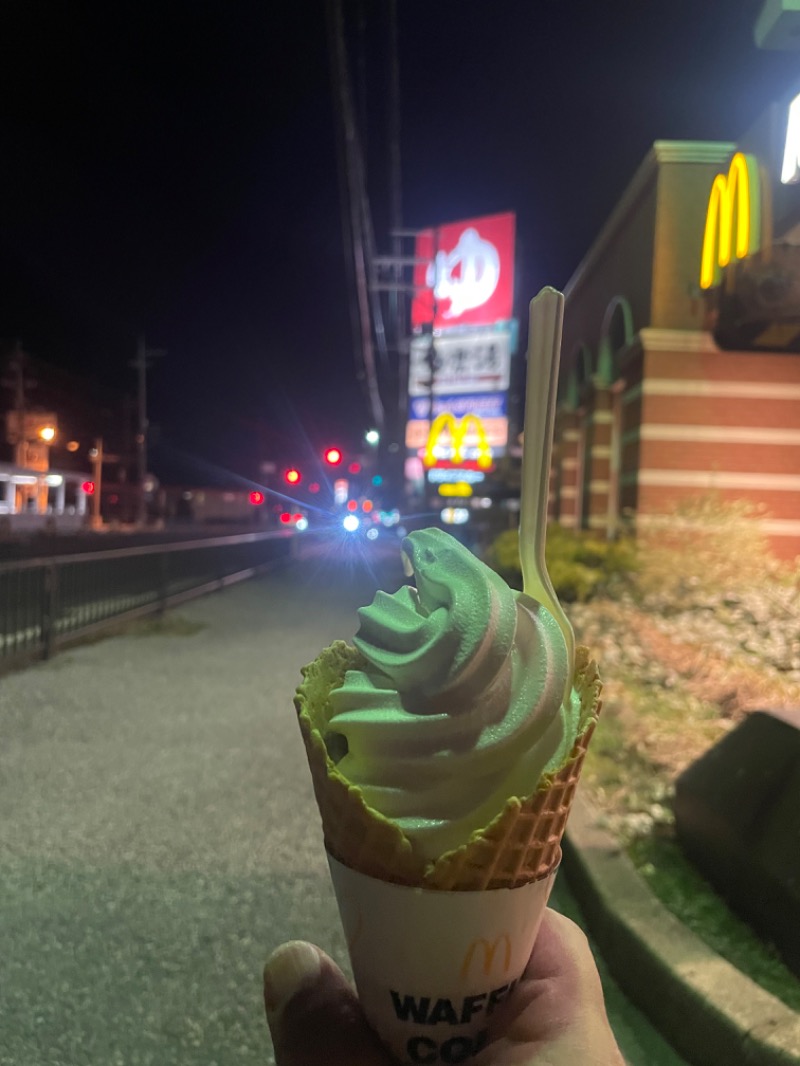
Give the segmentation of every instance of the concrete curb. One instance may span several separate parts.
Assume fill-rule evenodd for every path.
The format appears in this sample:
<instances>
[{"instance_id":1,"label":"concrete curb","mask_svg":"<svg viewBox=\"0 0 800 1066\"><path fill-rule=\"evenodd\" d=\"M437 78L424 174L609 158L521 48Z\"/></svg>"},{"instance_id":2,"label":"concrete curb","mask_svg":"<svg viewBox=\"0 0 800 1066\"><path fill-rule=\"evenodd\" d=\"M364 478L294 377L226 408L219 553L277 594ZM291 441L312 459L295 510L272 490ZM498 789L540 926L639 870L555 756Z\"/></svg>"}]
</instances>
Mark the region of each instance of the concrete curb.
<instances>
[{"instance_id":1,"label":"concrete curb","mask_svg":"<svg viewBox=\"0 0 800 1066\"><path fill-rule=\"evenodd\" d=\"M615 840L596 824L596 815L587 801L578 794L573 805L564 846L564 871L585 915L588 927L617 983L683 1057L696 1066L800 1066L800 1016L741 973L686 928L651 893Z\"/></svg>"}]
</instances>

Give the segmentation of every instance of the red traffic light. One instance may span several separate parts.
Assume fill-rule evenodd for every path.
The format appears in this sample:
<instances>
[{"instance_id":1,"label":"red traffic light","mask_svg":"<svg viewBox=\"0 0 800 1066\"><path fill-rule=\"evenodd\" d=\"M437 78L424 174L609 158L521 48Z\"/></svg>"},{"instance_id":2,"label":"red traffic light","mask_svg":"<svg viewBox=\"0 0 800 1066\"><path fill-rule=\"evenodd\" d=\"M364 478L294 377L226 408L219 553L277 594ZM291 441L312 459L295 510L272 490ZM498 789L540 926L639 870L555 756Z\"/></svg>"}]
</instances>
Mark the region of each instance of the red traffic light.
<instances>
[{"instance_id":1,"label":"red traffic light","mask_svg":"<svg viewBox=\"0 0 800 1066\"><path fill-rule=\"evenodd\" d=\"M87 495L92 495L95 491L96 487L94 481L84 481L81 486L83 492Z\"/></svg>"},{"instance_id":2,"label":"red traffic light","mask_svg":"<svg viewBox=\"0 0 800 1066\"><path fill-rule=\"evenodd\" d=\"M332 446L325 451L324 456L326 462L331 465L338 465L342 460L342 453L340 449Z\"/></svg>"},{"instance_id":3,"label":"red traffic light","mask_svg":"<svg viewBox=\"0 0 800 1066\"><path fill-rule=\"evenodd\" d=\"M298 484L301 479L301 474L296 468L291 468L286 470L284 476L286 482L290 484Z\"/></svg>"},{"instance_id":4,"label":"red traffic light","mask_svg":"<svg viewBox=\"0 0 800 1066\"><path fill-rule=\"evenodd\" d=\"M252 491L249 495L249 501L253 506L262 505L265 501L265 497L263 493L259 491Z\"/></svg>"}]
</instances>

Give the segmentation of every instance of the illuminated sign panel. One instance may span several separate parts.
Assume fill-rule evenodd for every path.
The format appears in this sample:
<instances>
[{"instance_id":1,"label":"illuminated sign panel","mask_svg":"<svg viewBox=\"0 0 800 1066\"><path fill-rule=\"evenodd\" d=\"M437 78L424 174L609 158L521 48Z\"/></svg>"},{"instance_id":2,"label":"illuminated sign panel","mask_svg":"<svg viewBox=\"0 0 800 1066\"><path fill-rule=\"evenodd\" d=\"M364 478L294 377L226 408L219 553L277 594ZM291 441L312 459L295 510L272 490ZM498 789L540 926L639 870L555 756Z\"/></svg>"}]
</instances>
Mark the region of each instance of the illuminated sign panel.
<instances>
[{"instance_id":1,"label":"illuminated sign panel","mask_svg":"<svg viewBox=\"0 0 800 1066\"><path fill-rule=\"evenodd\" d=\"M449 418L456 424L466 426L468 433L467 457L474 460L477 456L477 441L472 438L470 417L478 420L493 457L504 454L508 439L507 393L491 394L434 396L433 423L450 428ZM410 401L410 416L406 429L406 447L424 458L429 447L432 425L429 397L412 397ZM444 449L447 438L446 433L433 445L437 449ZM443 451L440 457L452 460L453 456Z\"/></svg>"},{"instance_id":2,"label":"illuminated sign panel","mask_svg":"<svg viewBox=\"0 0 800 1066\"><path fill-rule=\"evenodd\" d=\"M707 290L721 280L721 269L729 264L732 257L740 261L760 248L760 220L761 198L759 167L755 156L736 153L732 158L727 175L717 174L712 184L708 203L701 258L700 287Z\"/></svg>"},{"instance_id":3,"label":"illuminated sign panel","mask_svg":"<svg viewBox=\"0 0 800 1066\"><path fill-rule=\"evenodd\" d=\"M501 392L508 389L510 381L511 349L511 334L509 330L481 330L463 334L447 334L434 336L433 368L430 359L431 338L427 336L413 338L411 343L409 371L409 396L448 395L470 393Z\"/></svg>"},{"instance_id":4,"label":"illuminated sign panel","mask_svg":"<svg viewBox=\"0 0 800 1066\"><path fill-rule=\"evenodd\" d=\"M468 414L457 420L452 413L443 413L435 418L430 427L423 456L424 467L449 466L458 466L462 465L484 470L490 469L492 465L492 451L485 428L480 418L473 414Z\"/></svg>"},{"instance_id":5,"label":"illuminated sign panel","mask_svg":"<svg viewBox=\"0 0 800 1066\"><path fill-rule=\"evenodd\" d=\"M479 326L511 318L513 305L515 219L514 213L504 213L445 225L420 233L416 241L415 258L425 261L415 265L414 284L420 288L412 303L411 320L414 327L433 324L434 328L448 328L456 326Z\"/></svg>"},{"instance_id":6,"label":"illuminated sign panel","mask_svg":"<svg viewBox=\"0 0 800 1066\"><path fill-rule=\"evenodd\" d=\"M781 176L781 182L785 184L791 184L800 182L800 94L792 100L789 107L783 160Z\"/></svg>"},{"instance_id":7,"label":"illuminated sign panel","mask_svg":"<svg viewBox=\"0 0 800 1066\"><path fill-rule=\"evenodd\" d=\"M478 415L484 422L505 417L507 413L507 393L499 393L440 395L433 395L432 418L449 412L459 419L468 414ZM431 418L431 397L426 396L411 397L409 404L410 418L415 421L429 422Z\"/></svg>"},{"instance_id":8,"label":"illuminated sign panel","mask_svg":"<svg viewBox=\"0 0 800 1066\"><path fill-rule=\"evenodd\" d=\"M483 471L470 469L442 468L435 467L427 470L427 481L432 484L447 484L464 483L470 485L478 484L484 480L486 475Z\"/></svg>"}]
</instances>

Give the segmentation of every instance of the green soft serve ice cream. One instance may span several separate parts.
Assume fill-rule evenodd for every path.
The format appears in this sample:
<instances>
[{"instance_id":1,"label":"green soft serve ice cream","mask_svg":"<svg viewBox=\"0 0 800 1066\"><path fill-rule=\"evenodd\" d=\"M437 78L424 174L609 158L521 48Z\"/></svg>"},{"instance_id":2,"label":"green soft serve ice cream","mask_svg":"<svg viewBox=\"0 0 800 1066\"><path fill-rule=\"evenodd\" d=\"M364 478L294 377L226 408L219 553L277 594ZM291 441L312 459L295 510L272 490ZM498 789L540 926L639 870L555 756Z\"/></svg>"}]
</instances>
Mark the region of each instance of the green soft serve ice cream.
<instances>
[{"instance_id":1,"label":"green soft serve ice cream","mask_svg":"<svg viewBox=\"0 0 800 1066\"><path fill-rule=\"evenodd\" d=\"M568 757L578 733L581 706L575 692L567 706L562 702L570 663L562 632L554 617L540 604L513 589L454 538L437 528L412 532L403 542L404 559L417 587L405 586L393 594L378 591L372 604L359 611L360 627L354 642L365 660L364 668L347 671L343 684L330 694L332 708L326 743L341 775L360 790L367 805L396 823L420 855L432 860L467 841L472 833L490 823L510 797L525 797L535 791L541 776L560 767Z\"/></svg>"}]
</instances>

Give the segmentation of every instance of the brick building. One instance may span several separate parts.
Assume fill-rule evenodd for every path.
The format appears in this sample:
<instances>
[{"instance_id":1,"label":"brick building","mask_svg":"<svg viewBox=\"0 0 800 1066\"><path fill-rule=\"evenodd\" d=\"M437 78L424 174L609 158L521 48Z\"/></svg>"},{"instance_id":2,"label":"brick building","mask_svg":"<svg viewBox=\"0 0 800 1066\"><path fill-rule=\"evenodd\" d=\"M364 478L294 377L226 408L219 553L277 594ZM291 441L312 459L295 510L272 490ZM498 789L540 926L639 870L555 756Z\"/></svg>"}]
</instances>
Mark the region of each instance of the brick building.
<instances>
[{"instance_id":1,"label":"brick building","mask_svg":"<svg viewBox=\"0 0 800 1066\"><path fill-rule=\"evenodd\" d=\"M762 525L776 555L787 560L800 555L800 165L787 136L792 94L772 107L739 143L656 142L566 288L561 374L552 477L551 515L563 524L613 534L628 517L638 525L670 514L678 502L713 491L723 499L746 500L764 510ZM705 288L700 285L704 245L706 258Z\"/></svg>"}]
</instances>

